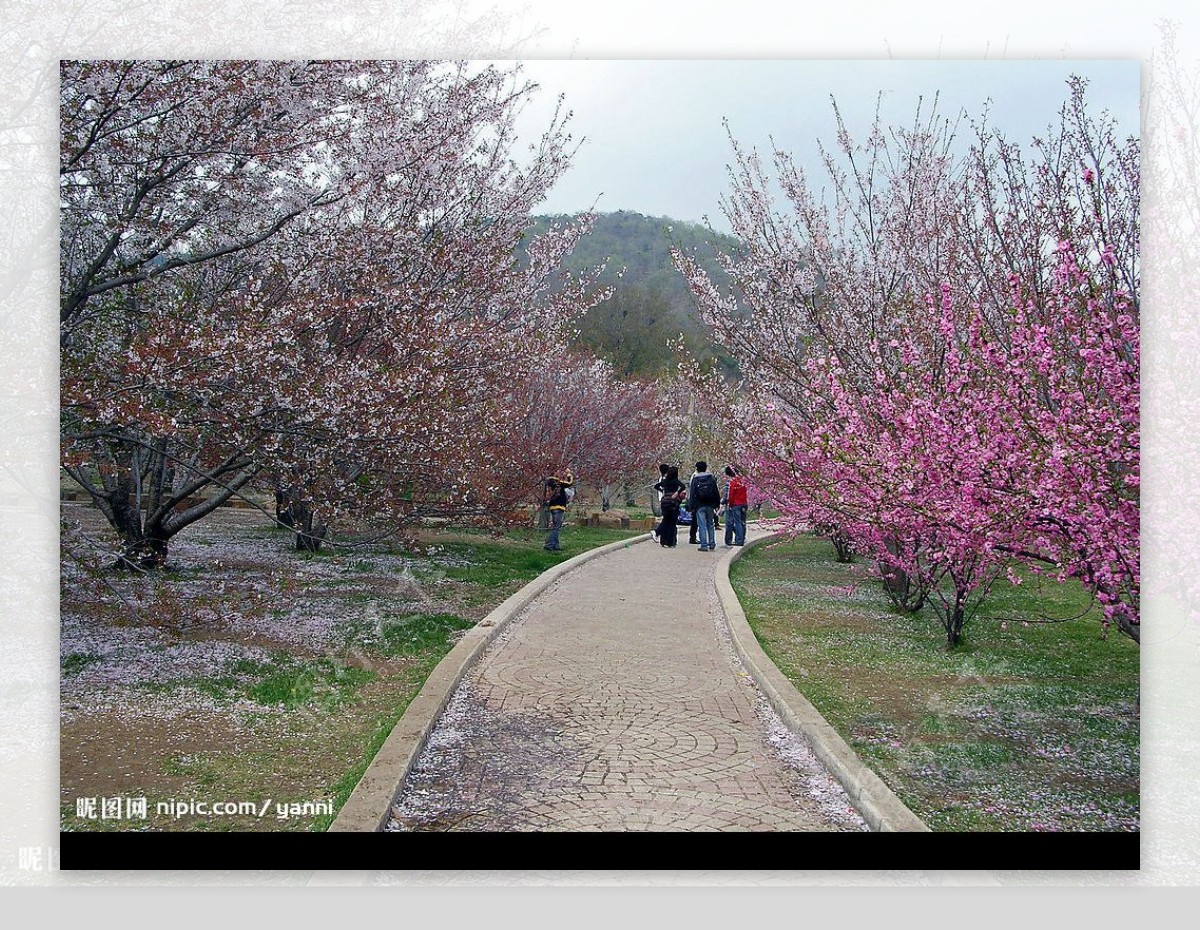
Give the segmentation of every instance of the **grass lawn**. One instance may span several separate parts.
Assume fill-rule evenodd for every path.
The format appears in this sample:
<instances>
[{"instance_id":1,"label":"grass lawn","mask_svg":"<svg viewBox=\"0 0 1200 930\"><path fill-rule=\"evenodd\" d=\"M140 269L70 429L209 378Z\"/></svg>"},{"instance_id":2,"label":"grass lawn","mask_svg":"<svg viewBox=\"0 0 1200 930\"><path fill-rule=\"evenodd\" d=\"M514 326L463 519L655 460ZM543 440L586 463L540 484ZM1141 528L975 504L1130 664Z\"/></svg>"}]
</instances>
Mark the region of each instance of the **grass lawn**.
<instances>
[{"instance_id":1,"label":"grass lawn","mask_svg":"<svg viewBox=\"0 0 1200 930\"><path fill-rule=\"evenodd\" d=\"M1042 617L1074 617L1087 608L1090 599L1079 587L1027 576L1019 587L1002 580L965 631L965 643L948 652L943 630L932 612L911 616L894 611L877 583L866 578L867 566L838 564L827 540L803 537L753 550L734 566L731 580L763 649L858 753L931 829L950 831L1124 831L1139 829L1139 648L1114 630L1105 641L1095 609L1081 619L1054 623L1032 623Z\"/></svg>"},{"instance_id":2,"label":"grass lawn","mask_svg":"<svg viewBox=\"0 0 1200 930\"><path fill-rule=\"evenodd\" d=\"M167 571L144 577L88 570L88 546L105 538L105 523L92 508L70 503L64 506L61 608L61 825L64 830L324 830L427 677L462 634L519 587L550 566L596 546L639 533L568 525L562 531L563 552L544 551L545 533L521 528L499 537L474 532L424 531L416 547L382 543L309 555L295 553L290 533L272 527L259 512L222 510L186 530L172 543ZM216 803L254 804L255 811L212 812ZM146 815L129 816L128 804L145 798Z\"/></svg>"}]
</instances>

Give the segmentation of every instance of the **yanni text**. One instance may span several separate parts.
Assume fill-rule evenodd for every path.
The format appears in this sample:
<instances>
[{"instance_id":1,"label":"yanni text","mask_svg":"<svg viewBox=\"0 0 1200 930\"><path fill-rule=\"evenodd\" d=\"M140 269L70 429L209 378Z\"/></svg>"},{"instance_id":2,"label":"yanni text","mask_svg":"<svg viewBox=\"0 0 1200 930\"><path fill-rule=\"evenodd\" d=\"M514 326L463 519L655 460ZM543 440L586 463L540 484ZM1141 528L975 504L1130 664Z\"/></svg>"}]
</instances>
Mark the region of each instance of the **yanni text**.
<instances>
[{"instance_id":1,"label":"yanni text","mask_svg":"<svg viewBox=\"0 0 1200 930\"><path fill-rule=\"evenodd\" d=\"M307 801L287 803L275 802L276 818L282 820L306 816L333 815L332 801Z\"/></svg>"}]
</instances>

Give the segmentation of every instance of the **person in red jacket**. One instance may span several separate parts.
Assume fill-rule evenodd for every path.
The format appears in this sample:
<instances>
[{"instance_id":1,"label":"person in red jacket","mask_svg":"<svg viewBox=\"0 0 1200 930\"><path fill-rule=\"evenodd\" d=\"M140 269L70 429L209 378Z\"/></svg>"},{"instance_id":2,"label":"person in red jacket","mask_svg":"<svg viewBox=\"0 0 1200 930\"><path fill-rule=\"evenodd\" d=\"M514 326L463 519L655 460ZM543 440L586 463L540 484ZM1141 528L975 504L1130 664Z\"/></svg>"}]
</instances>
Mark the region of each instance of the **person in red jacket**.
<instances>
[{"instance_id":1,"label":"person in red jacket","mask_svg":"<svg viewBox=\"0 0 1200 930\"><path fill-rule=\"evenodd\" d=\"M724 546L743 546L745 542L747 503L748 505L747 489L745 480L732 465L727 465L724 471L729 480L725 490L724 499L726 514Z\"/></svg>"}]
</instances>

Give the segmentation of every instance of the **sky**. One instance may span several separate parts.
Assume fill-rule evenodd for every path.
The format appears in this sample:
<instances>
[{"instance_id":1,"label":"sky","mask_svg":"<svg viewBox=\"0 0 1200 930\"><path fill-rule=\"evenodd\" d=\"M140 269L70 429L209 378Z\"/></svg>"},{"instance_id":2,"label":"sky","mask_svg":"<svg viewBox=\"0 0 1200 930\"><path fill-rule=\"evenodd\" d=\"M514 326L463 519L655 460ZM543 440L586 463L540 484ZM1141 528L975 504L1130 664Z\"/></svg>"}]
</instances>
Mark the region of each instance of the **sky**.
<instances>
[{"instance_id":1,"label":"sky","mask_svg":"<svg viewBox=\"0 0 1200 930\"><path fill-rule=\"evenodd\" d=\"M853 136L866 136L880 93L885 122L910 126L920 100L927 109L936 98L940 114L979 117L988 102L991 122L1013 139L1028 140L1044 132L1067 97L1066 80L1074 73L1087 78L1094 111L1109 110L1123 134L1139 135L1139 63L1135 60L1006 60L1002 61L722 60L527 60L520 64L526 77L540 85L539 93L523 114L518 129L532 140L550 121L559 93L572 114L572 133L584 139L570 170L553 189L541 212L572 213L593 208L605 213L623 209L697 223L709 219L716 230L728 230L718 203L728 184L727 168L732 152L723 119L740 145L767 149L772 138L810 170L819 171L817 140L832 143L835 131L831 97L835 98ZM965 144L970 126L963 120L958 134Z\"/></svg>"}]
</instances>

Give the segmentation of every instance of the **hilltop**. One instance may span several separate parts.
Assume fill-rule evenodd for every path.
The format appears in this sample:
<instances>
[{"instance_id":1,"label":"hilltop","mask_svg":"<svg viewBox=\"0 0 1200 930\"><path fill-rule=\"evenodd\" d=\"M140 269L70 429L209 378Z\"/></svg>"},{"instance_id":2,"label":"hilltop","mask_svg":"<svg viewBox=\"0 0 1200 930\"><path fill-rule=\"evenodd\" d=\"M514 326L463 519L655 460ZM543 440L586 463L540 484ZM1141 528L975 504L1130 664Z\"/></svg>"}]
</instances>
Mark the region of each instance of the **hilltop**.
<instances>
[{"instance_id":1,"label":"hilltop","mask_svg":"<svg viewBox=\"0 0 1200 930\"><path fill-rule=\"evenodd\" d=\"M599 355L610 360L622 375L656 376L667 372L675 360L667 341L682 337L686 347L701 359L711 360L729 375L734 368L697 318L694 301L685 281L672 262L670 249L675 246L693 255L722 287L729 282L717 259L718 251L734 255L741 249L737 238L710 230L703 225L660 217L650 217L630 211L597 214L591 232L584 236L564 264L568 271L582 272L605 264L599 283L614 287L612 297L588 313L581 327L580 341ZM570 216L536 216L535 235L553 223L572 220Z\"/></svg>"}]
</instances>

